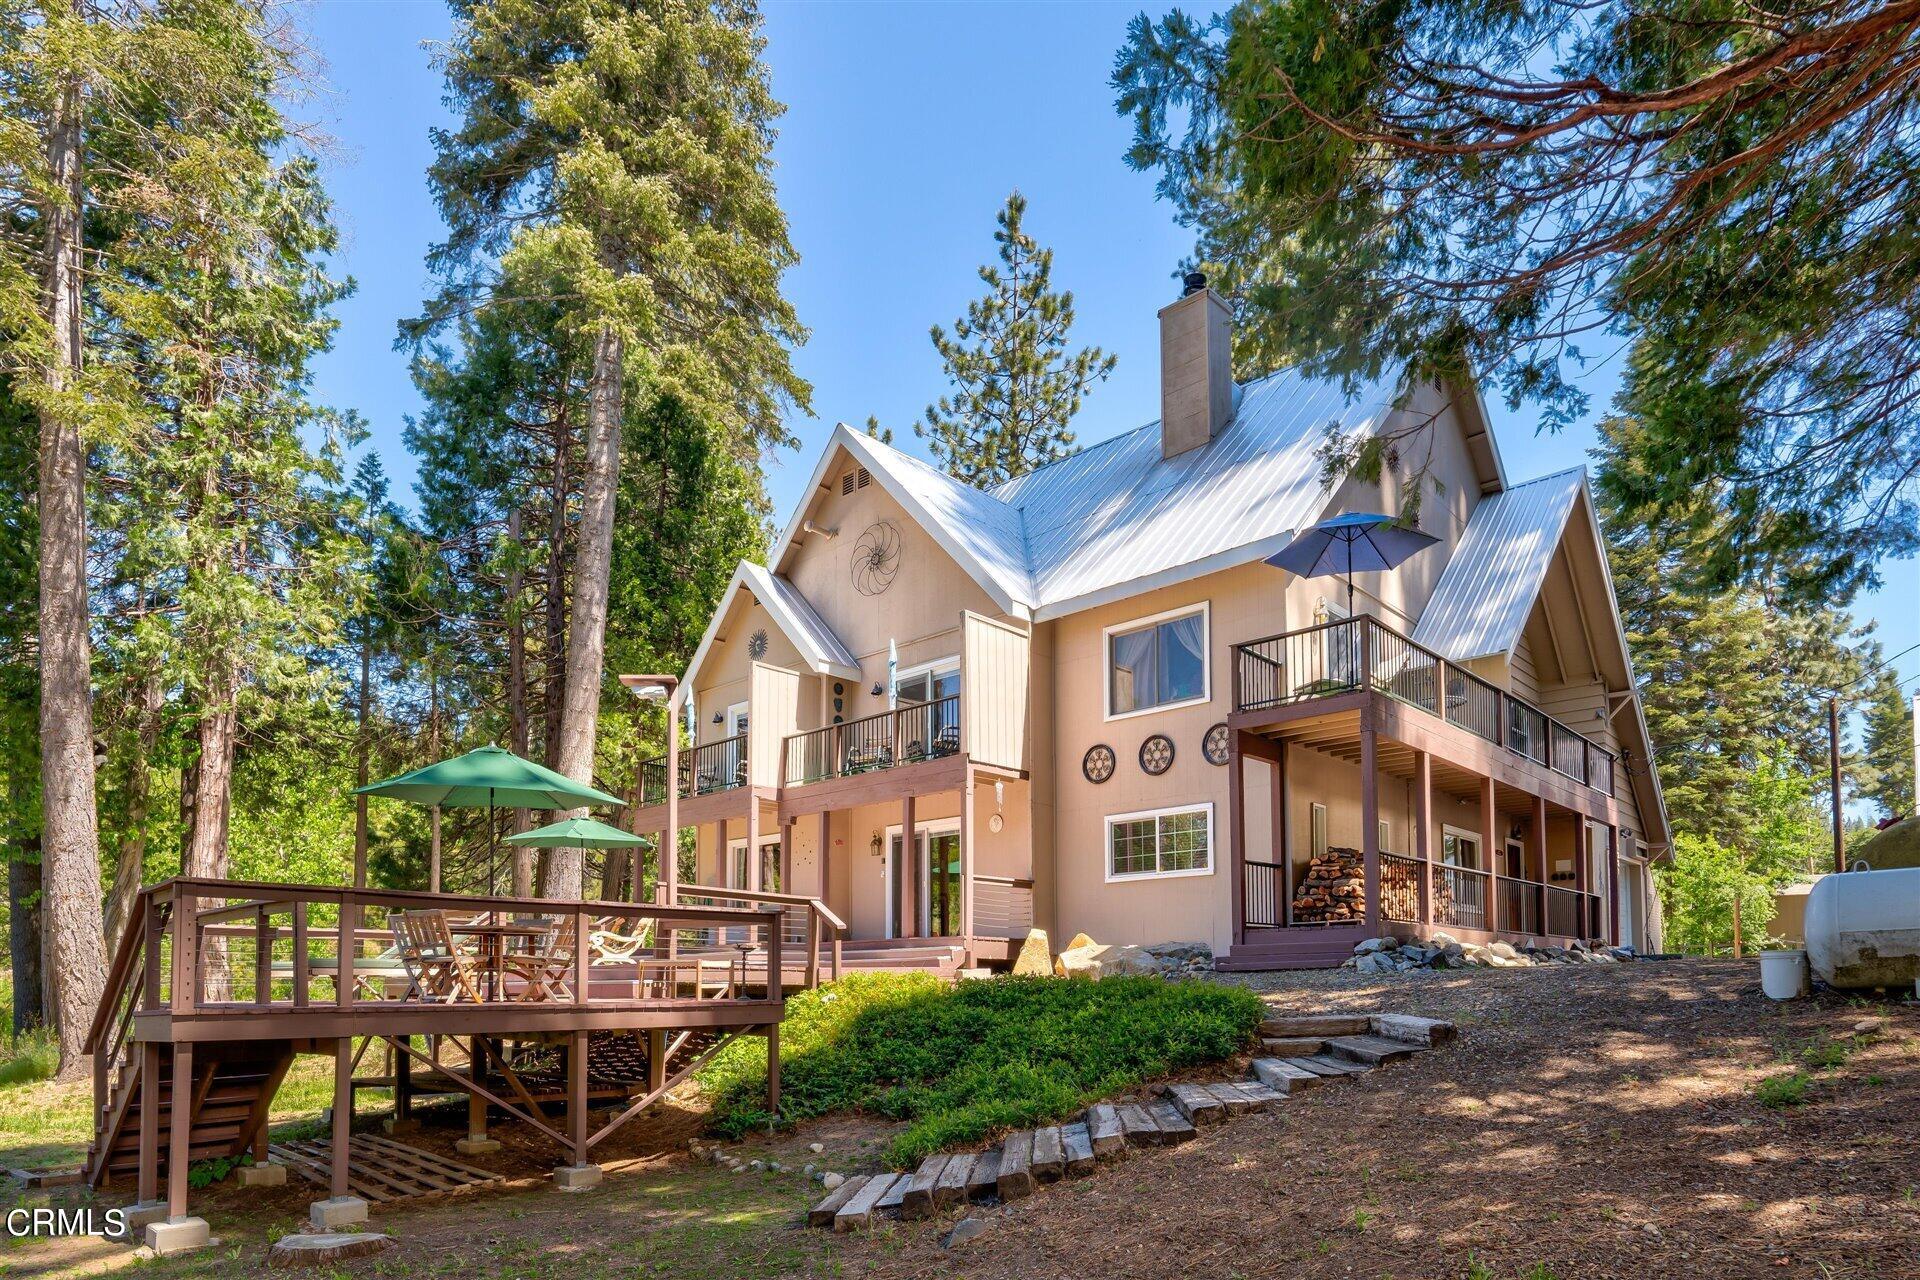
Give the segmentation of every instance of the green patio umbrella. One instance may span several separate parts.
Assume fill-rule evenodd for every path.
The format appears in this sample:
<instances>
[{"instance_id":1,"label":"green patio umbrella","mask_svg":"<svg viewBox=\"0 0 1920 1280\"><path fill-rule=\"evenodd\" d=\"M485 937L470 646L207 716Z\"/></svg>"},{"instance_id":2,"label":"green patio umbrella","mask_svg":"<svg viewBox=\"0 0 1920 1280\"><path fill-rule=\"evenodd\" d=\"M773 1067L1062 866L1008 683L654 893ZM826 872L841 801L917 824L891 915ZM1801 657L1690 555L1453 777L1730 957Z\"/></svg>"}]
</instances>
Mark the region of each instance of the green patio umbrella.
<instances>
[{"instance_id":1,"label":"green patio umbrella","mask_svg":"<svg viewBox=\"0 0 1920 1280\"><path fill-rule=\"evenodd\" d=\"M507 837L507 843L526 847L595 849L628 848L641 846L651 843L647 839L591 818L575 817Z\"/></svg>"},{"instance_id":2,"label":"green patio umbrella","mask_svg":"<svg viewBox=\"0 0 1920 1280\"><path fill-rule=\"evenodd\" d=\"M388 797L444 807L486 807L488 811L488 890L494 890L495 845L492 810L497 807L555 810L590 805L621 805L621 799L495 746L489 746L357 789L356 793Z\"/></svg>"}]
</instances>

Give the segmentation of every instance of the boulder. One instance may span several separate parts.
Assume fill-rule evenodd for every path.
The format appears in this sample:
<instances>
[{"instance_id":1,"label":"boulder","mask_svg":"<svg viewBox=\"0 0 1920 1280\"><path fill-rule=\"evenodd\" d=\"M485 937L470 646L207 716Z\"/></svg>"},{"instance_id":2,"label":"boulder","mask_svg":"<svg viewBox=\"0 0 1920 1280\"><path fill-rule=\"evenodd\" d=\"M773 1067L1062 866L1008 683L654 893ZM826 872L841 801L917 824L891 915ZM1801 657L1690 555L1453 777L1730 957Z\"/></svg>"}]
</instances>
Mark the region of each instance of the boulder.
<instances>
[{"instance_id":1,"label":"boulder","mask_svg":"<svg viewBox=\"0 0 1920 1280\"><path fill-rule=\"evenodd\" d=\"M1040 929L1031 929L1022 944L1012 968L1014 976L1050 976L1053 972L1052 956L1047 933Z\"/></svg>"},{"instance_id":2,"label":"boulder","mask_svg":"<svg viewBox=\"0 0 1920 1280\"><path fill-rule=\"evenodd\" d=\"M1376 951L1363 954L1358 957L1356 967L1360 972L1371 973L1382 973L1395 972L1397 967L1392 958L1385 953Z\"/></svg>"},{"instance_id":3,"label":"boulder","mask_svg":"<svg viewBox=\"0 0 1920 1280\"><path fill-rule=\"evenodd\" d=\"M1098 945L1092 937L1083 932L1076 933L1062 950L1070 950L1091 947Z\"/></svg>"},{"instance_id":4,"label":"boulder","mask_svg":"<svg viewBox=\"0 0 1920 1280\"><path fill-rule=\"evenodd\" d=\"M1111 948L1096 943L1067 948L1054 958L1051 971L1055 977L1075 977L1098 978L1097 963Z\"/></svg>"},{"instance_id":5,"label":"boulder","mask_svg":"<svg viewBox=\"0 0 1920 1280\"><path fill-rule=\"evenodd\" d=\"M1133 976L1164 976L1165 968L1162 961L1144 947L1128 945L1101 949L1102 953L1093 962L1094 977Z\"/></svg>"},{"instance_id":6,"label":"boulder","mask_svg":"<svg viewBox=\"0 0 1920 1280\"><path fill-rule=\"evenodd\" d=\"M1503 941L1495 941L1487 946L1486 951L1491 955L1504 960L1512 960L1519 957L1519 952L1510 944Z\"/></svg>"},{"instance_id":7,"label":"boulder","mask_svg":"<svg viewBox=\"0 0 1920 1280\"><path fill-rule=\"evenodd\" d=\"M1356 945L1354 949L1356 955L1365 955L1385 951L1396 950L1400 945L1397 938L1390 936L1382 936L1364 940Z\"/></svg>"}]
</instances>

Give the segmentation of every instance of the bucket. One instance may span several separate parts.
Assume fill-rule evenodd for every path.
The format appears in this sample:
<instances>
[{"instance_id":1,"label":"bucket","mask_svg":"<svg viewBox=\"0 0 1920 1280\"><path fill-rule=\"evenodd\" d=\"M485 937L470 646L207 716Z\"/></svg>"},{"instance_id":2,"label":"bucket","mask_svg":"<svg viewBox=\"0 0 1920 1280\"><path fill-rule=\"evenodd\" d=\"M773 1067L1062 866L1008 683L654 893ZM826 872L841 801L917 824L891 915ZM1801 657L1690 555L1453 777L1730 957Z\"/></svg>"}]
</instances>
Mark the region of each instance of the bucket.
<instances>
[{"instance_id":1,"label":"bucket","mask_svg":"<svg viewBox=\"0 0 1920 1280\"><path fill-rule=\"evenodd\" d=\"M1776 1001L1800 998L1808 994L1809 989L1807 956L1805 950L1790 950L1766 951L1760 954L1761 981L1764 994Z\"/></svg>"}]
</instances>

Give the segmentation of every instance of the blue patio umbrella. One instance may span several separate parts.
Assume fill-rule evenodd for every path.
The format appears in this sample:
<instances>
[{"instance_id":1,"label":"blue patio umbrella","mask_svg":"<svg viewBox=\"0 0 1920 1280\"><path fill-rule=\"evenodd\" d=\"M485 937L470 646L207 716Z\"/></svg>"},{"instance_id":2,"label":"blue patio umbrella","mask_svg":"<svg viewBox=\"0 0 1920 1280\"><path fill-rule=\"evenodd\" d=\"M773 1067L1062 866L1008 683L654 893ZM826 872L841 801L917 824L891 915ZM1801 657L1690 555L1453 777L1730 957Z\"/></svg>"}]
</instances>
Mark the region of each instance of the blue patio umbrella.
<instances>
[{"instance_id":1,"label":"blue patio umbrella","mask_svg":"<svg viewBox=\"0 0 1920 1280\"><path fill-rule=\"evenodd\" d=\"M1421 550L1438 542L1437 538L1401 524L1396 518L1381 513L1347 513L1318 523L1300 532L1287 546L1264 562L1306 577L1346 575L1349 615L1353 614L1353 574L1357 571L1385 571L1399 566Z\"/></svg>"}]
</instances>

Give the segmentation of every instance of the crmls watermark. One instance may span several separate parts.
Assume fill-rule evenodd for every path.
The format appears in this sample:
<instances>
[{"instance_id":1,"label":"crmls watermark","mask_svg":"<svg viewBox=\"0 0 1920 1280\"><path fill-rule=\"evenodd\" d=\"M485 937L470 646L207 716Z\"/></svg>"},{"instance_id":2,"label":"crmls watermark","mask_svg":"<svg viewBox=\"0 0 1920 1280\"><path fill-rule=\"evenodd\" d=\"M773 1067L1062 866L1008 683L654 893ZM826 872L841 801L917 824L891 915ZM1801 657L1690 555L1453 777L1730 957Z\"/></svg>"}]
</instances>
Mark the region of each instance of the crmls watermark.
<instances>
[{"instance_id":1,"label":"crmls watermark","mask_svg":"<svg viewBox=\"0 0 1920 1280\"><path fill-rule=\"evenodd\" d=\"M6 1213L4 1220L6 1235L13 1238L45 1238L86 1235L122 1239L127 1235L126 1211L117 1207L109 1209L40 1207L36 1208L14 1208Z\"/></svg>"}]
</instances>

